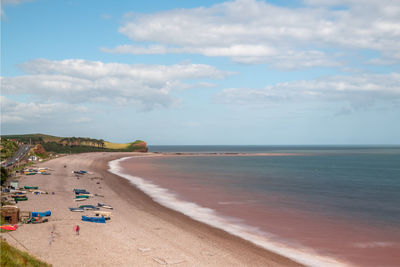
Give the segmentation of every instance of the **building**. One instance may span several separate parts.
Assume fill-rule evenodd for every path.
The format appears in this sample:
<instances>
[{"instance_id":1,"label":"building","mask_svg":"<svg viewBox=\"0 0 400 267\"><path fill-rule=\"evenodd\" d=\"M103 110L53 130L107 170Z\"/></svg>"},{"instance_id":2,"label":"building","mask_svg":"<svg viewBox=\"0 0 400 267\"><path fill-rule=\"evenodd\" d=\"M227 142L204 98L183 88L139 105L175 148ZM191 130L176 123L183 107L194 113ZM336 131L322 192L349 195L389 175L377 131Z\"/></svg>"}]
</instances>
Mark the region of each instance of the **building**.
<instances>
[{"instance_id":1,"label":"building","mask_svg":"<svg viewBox=\"0 0 400 267\"><path fill-rule=\"evenodd\" d=\"M14 180L12 181L10 181L10 187L16 189L20 188L19 187L19 182Z\"/></svg>"},{"instance_id":2,"label":"building","mask_svg":"<svg viewBox=\"0 0 400 267\"><path fill-rule=\"evenodd\" d=\"M19 208L15 206L3 206L1 209L1 215L4 219L5 222L11 224L17 224L19 220Z\"/></svg>"}]
</instances>

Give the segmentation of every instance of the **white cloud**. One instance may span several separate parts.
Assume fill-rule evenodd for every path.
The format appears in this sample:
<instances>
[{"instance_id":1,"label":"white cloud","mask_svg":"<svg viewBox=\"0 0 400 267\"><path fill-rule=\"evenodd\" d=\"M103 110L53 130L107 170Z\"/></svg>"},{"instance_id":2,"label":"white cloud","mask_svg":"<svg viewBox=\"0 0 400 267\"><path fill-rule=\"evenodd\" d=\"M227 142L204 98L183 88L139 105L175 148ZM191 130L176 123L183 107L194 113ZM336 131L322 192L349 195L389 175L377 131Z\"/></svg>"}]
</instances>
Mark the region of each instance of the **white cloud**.
<instances>
[{"instance_id":1,"label":"white cloud","mask_svg":"<svg viewBox=\"0 0 400 267\"><path fill-rule=\"evenodd\" d=\"M319 66L335 66L339 64L335 55L326 51L335 50L370 49L379 52L386 58L395 58L399 63L400 55L400 1L381 1L369 0L365 1L349 0L307 0L304 7L295 8L278 6L255 0L236 0L204 8L180 9L150 14L137 15L129 19L120 27L119 31L131 39L135 43L117 46L113 49L103 48L105 52L140 54L186 53L229 57L238 62L247 63L267 63L279 68L299 68ZM342 6L347 7L342 9L331 9L336 6Z\"/></svg>"},{"instance_id":2,"label":"white cloud","mask_svg":"<svg viewBox=\"0 0 400 267\"><path fill-rule=\"evenodd\" d=\"M341 102L339 103L347 102L354 108L365 107L369 107L380 101L387 103L392 103L396 105L400 105L400 73L391 73L389 74L361 74L350 76L339 76L327 77L315 80L306 80L280 83L260 89L248 88L249 89L237 88L225 89L217 95L218 101L223 103L239 105L264 106L269 106L277 103L281 104L285 102L290 103L313 101Z\"/></svg>"},{"instance_id":3,"label":"white cloud","mask_svg":"<svg viewBox=\"0 0 400 267\"><path fill-rule=\"evenodd\" d=\"M4 96L1 96L1 124L3 125L27 123L28 124L39 124L46 125L49 120L53 120L55 119L65 121L65 119L70 117L74 118L77 116L81 116L88 108L76 105L57 102L53 103L29 102L21 102L9 99Z\"/></svg>"},{"instance_id":4,"label":"white cloud","mask_svg":"<svg viewBox=\"0 0 400 267\"><path fill-rule=\"evenodd\" d=\"M168 107L180 102L170 93L174 90L180 90L190 88L194 86L184 81L206 78L220 79L232 73L221 71L209 65L197 64L179 64L167 66L163 65L152 65L105 63L98 61L89 61L78 59L55 61L44 59L38 59L21 64L21 67L28 75L13 77L2 77L1 82L4 95L25 95L38 96L43 100L67 102L71 103L102 102L119 105L133 105L139 110L149 110L159 107Z\"/></svg>"}]
</instances>

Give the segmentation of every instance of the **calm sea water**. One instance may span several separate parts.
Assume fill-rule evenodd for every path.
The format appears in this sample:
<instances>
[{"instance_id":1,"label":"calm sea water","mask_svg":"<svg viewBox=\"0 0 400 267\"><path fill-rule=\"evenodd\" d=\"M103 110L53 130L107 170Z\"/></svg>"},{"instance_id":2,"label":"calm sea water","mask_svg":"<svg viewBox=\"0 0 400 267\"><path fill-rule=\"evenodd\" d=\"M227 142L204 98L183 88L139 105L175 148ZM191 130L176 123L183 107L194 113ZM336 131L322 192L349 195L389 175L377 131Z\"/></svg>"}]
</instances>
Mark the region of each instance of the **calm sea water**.
<instances>
[{"instance_id":1,"label":"calm sea water","mask_svg":"<svg viewBox=\"0 0 400 267\"><path fill-rule=\"evenodd\" d=\"M119 174L143 178L142 182L157 186L159 191L150 188L148 193L161 203L184 213L199 220L232 232L255 243L309 265L318 266L356 265L361 266L400 266L400 194L400 147L350 147L346 146L316 147L294 146L290 147L264 146L151 146L149 151L164 152L240 153L278 153L279 156L223 155L208 154L200 156L194 155L128 159L118 163L121 168Z\"/></svg>"}]
</instances>

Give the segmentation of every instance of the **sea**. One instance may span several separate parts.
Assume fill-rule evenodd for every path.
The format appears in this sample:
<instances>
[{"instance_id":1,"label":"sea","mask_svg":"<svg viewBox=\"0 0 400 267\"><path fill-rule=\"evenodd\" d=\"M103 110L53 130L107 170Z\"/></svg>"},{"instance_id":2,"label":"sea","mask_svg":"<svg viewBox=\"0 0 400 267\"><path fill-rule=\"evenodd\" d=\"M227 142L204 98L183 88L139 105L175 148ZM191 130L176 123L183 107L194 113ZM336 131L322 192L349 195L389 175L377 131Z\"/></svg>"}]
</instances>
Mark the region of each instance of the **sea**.
<instances>
[{"instance_id":1,"label":"sea","mask_svg":"<svg viewBox=\"0 0 400 267\"><path fill-rule=\"evenodd\" d=\"M109 162L110 171L129 180L136 186L162 205L185 214L197 220L223 230L247 240L257 245L292 259L307 266L400 266L400 146L149 146L150 152L160 152L150 157L129 157Z\"/></svg>"}]
</instances>

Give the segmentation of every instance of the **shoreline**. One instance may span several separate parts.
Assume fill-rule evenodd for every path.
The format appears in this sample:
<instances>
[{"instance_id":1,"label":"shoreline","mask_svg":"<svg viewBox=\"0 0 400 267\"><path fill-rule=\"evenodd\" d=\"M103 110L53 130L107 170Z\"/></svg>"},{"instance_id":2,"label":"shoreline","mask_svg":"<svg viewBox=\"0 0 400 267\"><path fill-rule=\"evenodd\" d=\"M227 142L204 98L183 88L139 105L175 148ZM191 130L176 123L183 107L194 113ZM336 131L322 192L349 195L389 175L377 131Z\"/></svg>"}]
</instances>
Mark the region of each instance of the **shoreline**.
<instances>
[{"instance_id":1,"label":"shoreline","mask_svg":"<svg viewBox=\"0 0 400 267\"><path fill-rule=\"evenodd\" d=\"M348 264L337 260L337 259L317 254L310 247L293 247L283 242L280 242L267 237L274 234L264 232L260 232L250 225L235 222L236 218L229 215L223 215L208 206L200 206L197 201L188 201L177 197L175 193L171 192L168 186L163 187L156 183L150 182L147 178L151 178L144 172L139 170L140 176L135 175L133 168L128 173L121 171L119 163L125 160L135 160L135 157L126 157L115 160L109 162L110 169L109 171L126 180L146 195L153 201L165 208L185 216L189 219L225 233L233 236L250 243L251 245L290 259L306 266L348 266ZM135 166L139 169L142 167Z\"/></svg>"},{"instance_id":2,"label":"shoreline","mask_svg":"<svg viewBox=\"0 0 400 267\"><path fill-rule=\"evenodd\" d=\"M127 183L127 187L131 186L130 190L135 190L135 196L131 195L133 203L138 199L135 197L139 196L143 202L143 207L150 203L151 210L146 210L155 214L162 219L170 222L178 226L183 229L187 229L189 231L193 231L195 226L196 231L207 232L214 237L208 237L208 239L213 239L221 245L227 247L232 247L232 249L240 249L236 252L243 253L242 249L250 249L254 254L269 258L283 258L284 266L289 266L293 263L297 266L302 266L302 265L284 256L268 250L242 238L203 222L194 219L189 216L161 204L156 201L150 196L144 192L125 178L109 172L109 163L114 160L122 159L124 157L119 157L111 160L105 160L102 164L106 163L107 167L106 169L102 166L102 171L107 171L110 175L114 175L114 178L118 180L118 183L114 185ZM177 155L190 156L196 156L209 155L206 153L183 153L179 154L171 153L152 153L154 154L149 154L145 157L158 156L173 156ZM231 154L240 156L242 153L211 153L212 156L214 154L223 156L226 154L232 155ZM260 155L260 153L255 154L251 154L248 156ZM230 243L237 243L235 244L228 244Z\"/></svg>"},{"instance_id":3,"label":"shoreline","mask_svg":"<svg viewBox=\"0 0 400 267\"><path fill-rule=\"evenodd\" d=\"M167 264L175 264L179 266L303 266L290 259L257 246L250 242L204 223L199 222L181 213L160 205L125 179L108 171L108 162L120 158L130 156L149 156L158 154L126 153L101 153L86 153L62 157L38 164L39 167L49 167L55 170L52 175L40 176L22 176L20 186L38 184L43 191L55 192L55 195L29 195L29 201L17 203L21 210L52 210L52 215L47 223L22 225L17 231L0 235L12 244L37 256L41 259L56 266L107 266L111 265L128 266L157 266ZM77 206L73 201L72 188L86 188L92 193L101 193L104 197L97 197L86 204L103 202L114 206L112 219L104 225L82 222L80 218L82 214L68 211L68 207ZM71 170L88 170L91 174L82 176L78 181L72 174ZM81 228L81 235L76 237L71 229L78 223ZM53 244L49 244L49 234L53 230L56 236ZM102 178L99 184L92 180L93 176ZM64 163L69 167L64 169Z\"/></svg>"}]
</instances>

